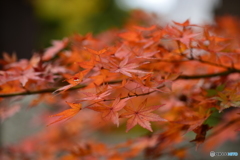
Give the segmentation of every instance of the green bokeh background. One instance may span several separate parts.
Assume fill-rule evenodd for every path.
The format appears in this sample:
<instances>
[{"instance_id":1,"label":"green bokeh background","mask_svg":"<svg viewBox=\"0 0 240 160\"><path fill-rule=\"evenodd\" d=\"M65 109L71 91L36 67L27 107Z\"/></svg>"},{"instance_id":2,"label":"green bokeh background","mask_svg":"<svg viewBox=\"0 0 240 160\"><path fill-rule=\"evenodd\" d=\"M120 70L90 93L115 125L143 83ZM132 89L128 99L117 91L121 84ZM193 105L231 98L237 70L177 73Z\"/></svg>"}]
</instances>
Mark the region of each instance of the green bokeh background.
<instances>
[{"instance_id":1,"label":"green bokeh background","mask_svg":"<svg viewBox=\"0 0 240 160\"><path fill-rule=\"evenodd\" d=\"M91 33L96 34L107 29L112 28L121 27L128 16L128 13L122 10L117 7L114 0L33 0L32 3L34 10L36 16L40 27L38 47L44 48L50 45L50 41L54 39L61 39L64 37L70 36L75 33L84 34L91 32Z\"/></svg>"}]
</instances>

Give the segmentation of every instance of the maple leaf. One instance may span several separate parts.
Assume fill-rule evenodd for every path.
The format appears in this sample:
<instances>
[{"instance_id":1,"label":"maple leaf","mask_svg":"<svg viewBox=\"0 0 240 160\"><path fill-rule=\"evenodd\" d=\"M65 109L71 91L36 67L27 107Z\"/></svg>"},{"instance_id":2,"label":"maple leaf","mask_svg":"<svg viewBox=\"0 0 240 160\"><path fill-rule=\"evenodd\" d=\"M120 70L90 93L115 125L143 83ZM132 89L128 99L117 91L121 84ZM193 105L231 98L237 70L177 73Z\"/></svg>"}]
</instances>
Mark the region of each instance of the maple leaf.
<instances>
[{"instance_id":1,"label":"maple leaf","mask_svg":"<svg viewBox=\"0 0 240 160\"><path fill-rule=\"evenodd\" d=\"M14 78L15 74L15 72L11 71L0 71L0 85L1 85L9 81L10 81L14 80L15 76Z\"/></svg>"},{"instance_id":2,"label":"maple leaf","mask_svg":"<svg viewBox=\"0 0 240 160\"><path fill-rule=\"evenodd\" d=\"M123 59L119 64L120 65L118 65L113 62L111 62L113 67L113 72L118 72L123 74L129 77L132 77L131 73L135 73L139 74L142 73L144 74L149 73L151 72L147 72L135 69L135 68L139 67L139 64L133 63L128 63L128 59L130 58L127 57Z\"/></svg>"},{"instance_id":3,"label":"maple leaf","mask_svg":"<svg viewBox=\"0 0 240 160\"><path fill-rule=\"evenodd\" d=\"M25 85L28 81L30 79L39 80L43 80L39 77L37 76L41 73L33 72L33 70L32 69L28 70L23 71L23 73L19 76L19 80L24 87Z\"/></svg>"},{"instance_id":4,"label":"maple leaf","mask_svg":"<svg viewBox=\"0 0 240 160\"><path fill-rule=\"evenodd\" d=\"M195 37L196 37L202 33L188 33L184 32L183 35L182 35L179 37L173 39L177 40L181 42L189 47L191 40Z\"/></svg>"},{"instance_id":5,"label":"maple leaf","mask_svg":"<svg viewBox=\"0 0 240 160\"><path fill-rule=\"evenodd\" d=\"M3 84L9 81L13 81L16 80L21 81L19 82L23 85L21 86L25 86L26 84L29 80L29 79L36 80L41 80L43 81L44 79L38 76L43 73L39 72L33 72L35 71L31 68L29 69L24 70L18 69L11 71L0 71L0 84Z\"/></svg>"},{"instance_id":6,"label":"maple leaf","mask_svg":"<svg viewBox=\"0 0 240 160\"><path fill-rule=\"evenodd\" d=\"M213 150L219 146L220 146L226 142L235 141L237 141L239 134L239 132L236 132L236 129L238 129L240 125L240 119L239 115L240 109L238 108L234 109L224 113L221 117L221 119L220 123L219 123L213 127L208 139L202 144L203 146L203 150L207 152L209 152L212 150Z\"/></svg>"},{"instance_id":7,"label":"maple leaf","mask_svg":"<svg viewBox=\"0 0 240 160\"><path fill-rule=\"evenodd\" d=\"M142 54L140 51L141 54L137 55L136 58L149 59L159 59L157 58L152 57L157 53L161 52L159 51L147 52L143 52L142 50Z\"/></svg>"},{"instance_id":8,"label":"maple leaf","mask_svg":"<svg viewBox=\"0 0 240 160\"><path fill-rule=\"evenodd\" d=\"M188 18L185 22L181 23L180 23L173 21L174 24L182 27L195 26L196 26L198 25L190 24L190 22Z\"/></svg>"},{"instance_id":9,"label":"maple leaf","mask_svg":"<svg viewBox=\"0 0 240 160\"><path fill-rule=\"evenodd\" d=\"M141 31L150 31L155 29L158 27L155 25L153 25L149 27L133 26L133 28L134 28Z\"/></svg>"},{"instance_id":10,"label":"maple leaf","mask_svg":"<svg viewBox=\"0 0 240 160\"><path fill-rule=\"evenodd\" d=\"M109 91L106 91L102 93L98 93L96 94L88 92L80 92L86 95L88 97L83 98L83 100L103 100L103 98L111 94L110 92L112 91L108 90Z\"/></svg>"},{"instance_id":11,"label":"maple leaf","mask_svg":"<svg viewBox=\"0 0 240 160\"><path fill-rule=\"evenodd\" d=\"M106 52L108 50L105 48L103 49L98 51L85 47L85 49L91 53L95 54L96 55L100 55Z\"/></svg>"},{"instance_id":12,"label":"maple leaf","mask_svg":"<svg viewBox=\"0 0 240 160\"><path fill-rule=\"evenodd\" d=\"M82 108L82 104L78 103L74 103L66 102L71 108L72 109L68 109L64 111L54 115L53 115L49 117L61 116L56 120L54 121L49 124L48 125L48 126L52 124L63 120L67 120L71 118L77 114Z\"/></svg>"},{"instance_id":13,"label":"maple leaf","mask_svg":"<svg viewBox=\"0 0 240 160\"><path fill-rule=\"evenodd\" d=\"M32 69L29 69L21 71L16 71L17 76L16 74L15 77L10 80L19 80L23 87L24 85L25 87L26 83L30 80L28 79L37 80L45 80L38 76L42 73L40 72L33 72L35 71L31 68Z\"/></svg>"},{"instance_id":14,"label":"maple leaf","mask_svg":"<svg viewBox=\"0 0 240 160\"><path fill-rule=\"evenodd\" d=\"M77 85L83 82L83 79L85 75L90 71L88 70L84 70L80 72L75 74L76 75L71 76L68 80L67 78L66 81L71 84L62 87L53 92L53 94L58 92L62 92L67 90L68 89Z\"/></svg>"},{"instance_id":15,"label":"maple leaf","mask_svg":"<svg viewBox=\"0 0 240 160\"><path fill-rule=\"evenodd\" d=\"M118 36L127 41L137 42L141 39L141 35L139 33L131 31L129 31L127 32L119 33Z\"/></svg>"},{"instance_id":16,"label":"maple leaf","mask_svg":"<svg viewBox=\"0 0 240 160\"><path fill-rule=\"evenodd\" d=\"M152 132L152 129L150 125L151 125L149 121L167 121L166 119L162 118L156 114L152 113L149 113L157 109L164 105L160 105L154 106L146 107L147 99L146 99L136 108L134 108L127 106L124 108L127 112L124 113L120 115L120 118L125 118L123 117L129 118L127 122L127 128L126 132L127 132L136 125L138 124L144 128Z\"/></svg>"},{"instance_id":17,"label":"maple leaf","mask_svg":"<svg viewBox=\"0 0 240 160\"><path fill-rule=\"evenodd\" d=\"M6 61L8 63L13 63L17 61L17 57L16 53L14 53L11 55L10 55L5 52L2 54L4 61Z\"/></svg>"},{"instance_id":18,"label":"maple leaf","mask_svg":"<svg viewBox=\"0 0 240 160\"><path fill-rule=\"evenodd\" d=\"M91 57L90 61L86 61L78 62L78 65L83 68L86 69L90 69L94 68L95 64L96 64L96 60L92 57Z\"/></svg>"},{"instance_id":19,"label":"maple leaf","mask_svg":"<svg viewBox=\"0 0 240 160\"><path fill-rule=\"evenodd\" d=\"M114 55L118 58L122 59L129 55L130 53L130 51L127 45L122 44L116 51Z\"/></svg>"},{"instance_id":20,"label":"maple leaf","mask_svg":"<svg viewBox=\"0 0 240 160\"><path fill-rule=\"evenodd\" d=\"M110 106L103 104L99 103L98 102L99 106L89 107L88 108L93 110L95 111L102 112L102 118L106 120L110 120L115 124L118 126L119 126L119 118L118 111L120 111L126 104L126 102L131 98L129 97L121 100L120 96L118 96L114 101L111 106Z\"/></svg>"},{"instance_id":21,"label":"maple leaf","mask_svg":"<svg viewBox=\"0 0 240 160\"><path fill-rule=\"evenodd\" d=\"M172 91L172 81L176 79L178 75L176 74L170 74L163 76L165 77L159 76L155 77L154 78L152 74L147 74L147 75L142 77L138 77L133 75L132 79L136 82L139 87L142 91L143 93L155 91L164 92L170 92L168 91L160 89L164 87L168 88L168 90Z\"/></svg>"},{"instance_id":22,"label":"maple leaf","mask_svg":"<svg viewBox=\"0 0 240 160\"><path fill-rule=\"evenodd\" d=\"M218 100L222 103L220 103L220 108L219 112L220 112L225 109L231 107L239 107L240 105L240 97L239 93L235 90L226 90L222 92L218 92L218 97L213 97L212 99Z\"/></svg>"},{"instance_id":23,"label":"maple leaf","mask_svg":"<svg viewBox=\"0 0 240 160\"><path fill-rule=\"evenodd\" d=\"M42 58L44 61L50 60L52 58L61 50L68 44L68 39L66 38L62 40L56 40L52 41L53 46L50 47L46 49L46 50Z\"/></svg>"},{"instance_id":24,"label":"maple leaf","mask_svg":"<svg viewBox=\"0 0 240 160\"><path fill-rule=\"evenodd\" d=\"M184 44L188 47L192 46L191 45L191 41L195 39L195 38L201 34L202 33L194 33L192 29L185 29L182 31L177 28L173 27L171 27L167 26L165 30L165 31L169 37L170 38L174 40L178 41Z\"/></svg>"},{"instance_id":25,"label":"maple leaf","mask_svg":"<svg viewBox=\"0 0 240 160\"><path fill-rule=\"evenodd\" d=\"M196 135L195 139L190 141L191 142L195 142L197 143L196 148L197 149L199 145L205 141L206 134L208 130L209 130L213 127L210 127L210 126L206 124L201 124L203 125L199 126L193 130L196 134Z\"/></svg>"},{"instance_id":26,"label":"maple leaf","mask_svg":"<svg viewBox=\"0 0 240 160\"><path fill-rule=\"evenodd\" d=\"M68 79L66 79L67 82L75 86L76 85L80 84L82 82L85 75L88 74L89 70L82 70L84 71L79 71L81 72L77 73Z\"/></svg>"},{"instance_id":27,"label":"maple leaf","mask_svg":"<svg viewBox=\"0 0 240 160\"><path fill-rule=\"evenodd\" d=\"M104 100L104 96L105 97L111 94L111 89L108 88L111 88L107 85L105 85L101 88L97 85L94 83L96 89L96 93L86 92L82 92L84 91L80 92L86 96L87 97L82 98L82 100L91 100L95 101Z\"/></svg>"}]
</instances>

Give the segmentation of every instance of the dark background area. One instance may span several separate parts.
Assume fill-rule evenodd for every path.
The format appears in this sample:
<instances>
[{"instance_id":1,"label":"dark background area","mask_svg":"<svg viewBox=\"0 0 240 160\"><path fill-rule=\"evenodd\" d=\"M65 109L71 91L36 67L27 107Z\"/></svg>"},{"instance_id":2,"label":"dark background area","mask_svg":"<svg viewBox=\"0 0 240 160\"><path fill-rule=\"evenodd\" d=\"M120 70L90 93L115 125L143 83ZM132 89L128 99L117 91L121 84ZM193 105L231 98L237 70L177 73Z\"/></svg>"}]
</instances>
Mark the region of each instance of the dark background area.
<instances>
[{"instance_id":1,"label":"dark background area","mask_svg":"<svg viewBox=\"0 0 240 160\"><path fill-rule=\"evenodd\" d=\"M19 58L30 58L31 54L37 45L38 34L39 32L39 27L38 23L37 23L33 13L33 8L30 3L28 3L24 0L1 0L0 3L0 18L1 22L0 29L0 52L6 52L11 53L16 52Z\"/></svg>"},{"instance_id":2,"label":"dark background area","mask_svg":"<svg viewBox=\"0 0 240 160\"><path fill-rule=\"evenodd\" d=\"M36 51L41 50L51 45L51 40L57 39L61 39L65 37L70 36L70 33L64 30L64 24L69 22L60 18L49 15L49 17L41 17L41 13L39 16L36 10L40 7L36 7L37 3L33 3L29 0L0 0L0 18L1 22L0 29L0 47L1 57L3 52L6 52L11 54L15 52L18 58L30 58L35 50ZM93 5L89 7L87 11L92 8L92 13L87 17L81 17L81 15L77 15L78 13L74 15L75 17L79 16L79 18L85 18L84 20L85 24L75 24L77 25L72 32L76 32L81 34L85 34L88 32L98 33L103 30L106 30L111 27L119 27L123 24L124 20L127 16L127 13L119 9L114 2L114 0L103 0L105 1L93 0L101 4L96 4L95 9ZM70 2L77 2L77 0L71 1L66 1L66 3ZM80 11L85 6L79 6ZM78 1L78 4L83 2L85 1ZM42 12L44 12L44 8L42 6ZM63 12L60 8L58 12ZM97 6L99 9L95 10ZM58 1L62 3L64 1ZM67 11L69 15L69 10L67 10Z\"/></svg>"},{"instance_id":3,"label":"dark background area","mask_svg":"<svg viewBox=\"0 0 240 160\"><path fill-rule=\"evenodd\" d=\"M232 1L226 0L220 0L220 4L219 7L214 10L215 15L218 16L223 16L227 15L238 16L239 18L240 14L240 10L239 8L240 4L240 1L238 0L230 0Z\"/></svg>"}]
</instances>

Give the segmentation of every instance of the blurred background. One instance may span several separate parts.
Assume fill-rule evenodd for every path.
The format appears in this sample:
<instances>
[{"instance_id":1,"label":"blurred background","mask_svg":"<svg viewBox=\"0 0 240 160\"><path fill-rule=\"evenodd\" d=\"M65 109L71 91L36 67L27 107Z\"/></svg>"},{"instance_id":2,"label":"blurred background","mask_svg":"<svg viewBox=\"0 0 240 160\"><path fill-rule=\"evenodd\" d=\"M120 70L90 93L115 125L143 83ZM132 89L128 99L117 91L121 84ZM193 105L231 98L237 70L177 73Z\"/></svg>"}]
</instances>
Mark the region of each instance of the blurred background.
<instances>
[{"instance_id":1,"label":"blurred background","mask_svg":"<svg viewBox=\"0 0 240 160\"><path fill-rule=\"evenodd\" d=\"M141 9L149 13L155 13L156 17L158 17L158 21L162 24L174 21L182 22L189 18L192 23L201 24L214 24L215 17L225 15L240 16L240 7L240 0L231 0L231 4L226 0L0 0L0 18L1 22L0 27L0 52L16 53L19 58L30 58L35 51L39 51L51 45L51 40L61 39L73 35L74 33L85 34L90 32L96 34L109 29L110 28L121 28L127 20L130 15L132 10L137 9ZM27 123L34 115L35 113L44 112L44 108L46 111L46 106L41 106L31 110L27 113L25 109L21 111L9 120L1 124L3 131L0 132L3 144L7 144L19 141L22 138L37 132L39 128L32 129L30 128L26 128L25 122ZM218 149L218 151L234 151L234 148L239 147L239 142L235 141L234 143L228 143ZM197 152L193 148L190 152L194 154ZM21 121L21 125L16 125L18 121ZM22 103L28 105L28 100ZM210 158L207 154L205 158Z\"/></svg>"},{"instance_id":2,"label":"blurred background","mask_svg":"<svg viewBox=\"0 0 240 160\"><path fill-rule=\"evenodd\" d=\"M190 19L192 23L214 23L214 17L220 15L225 15L229 14L237 16L240 15L240 11L238 7L240 5L240 1L236 0L231 0L231 4L226 0L143 0L63 0L0 0L0 16L1 20L0 31L0 52L17 53L18 58L30 58L33 52L41 50L51 45L51 40L60 39L71 35L75 33L84 34L91 32L95 34L110 28L121 27L129 16L132 9L141 9L152 14L154 12L158 17L161 24L166 23L172 20L181 22Z\"/></svg>"}]
</instances>

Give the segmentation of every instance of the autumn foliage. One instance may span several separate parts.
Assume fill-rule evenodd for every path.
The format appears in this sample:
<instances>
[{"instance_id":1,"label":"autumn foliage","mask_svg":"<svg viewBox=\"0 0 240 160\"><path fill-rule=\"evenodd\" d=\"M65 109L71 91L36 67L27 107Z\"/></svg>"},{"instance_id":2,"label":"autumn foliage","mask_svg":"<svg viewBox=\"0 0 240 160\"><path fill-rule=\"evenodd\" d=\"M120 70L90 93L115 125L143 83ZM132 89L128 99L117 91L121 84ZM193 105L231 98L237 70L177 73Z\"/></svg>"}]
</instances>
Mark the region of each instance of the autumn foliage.
<instances>
[{"instance_id":1,"label":"autumn foliage","mask_svg":"<svg viewBox=\"0 0 240 160\"><path fill-rule=\"evenodd\" d=\"M21 99L28 95L37 95L29 103L30 107L37 106L40 102L50 106L51 110L40 118L45 126L42 132L27 138L20 143L14 145L1 147L1 155L8 160L20 159L49 160L71 160L80 159L93 160L97 159L120 160L141 157L152 159L164 156L171 156L183 159L190 156L187 150L193 146L197 149L208 154L211 150L227 141L236 139L240 129L240 71L240 28L239 20L229 17L217 19L216 25L202 26L193 24L188 20L182 23L174 22L163 27L150 20L145 22L143 26L133 20L128 22L123 30L116 29L107 31L95 36L91 34L83 35L76 34L62 40L53 41L52 46L39 53L35 53L30 60L22 59L18 60L15 54L3 53L3 57L0 61L1 67L0 76L1 120L9 118L22 107L13 106L11 102ZM102 135L107 141L95 138ZM132 138L119 138L133 134ZM195 137L189 137L189 133L194 134Z\"/></svg>"}]
</instances>

